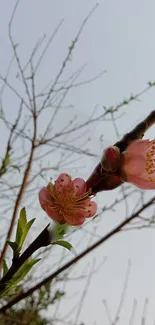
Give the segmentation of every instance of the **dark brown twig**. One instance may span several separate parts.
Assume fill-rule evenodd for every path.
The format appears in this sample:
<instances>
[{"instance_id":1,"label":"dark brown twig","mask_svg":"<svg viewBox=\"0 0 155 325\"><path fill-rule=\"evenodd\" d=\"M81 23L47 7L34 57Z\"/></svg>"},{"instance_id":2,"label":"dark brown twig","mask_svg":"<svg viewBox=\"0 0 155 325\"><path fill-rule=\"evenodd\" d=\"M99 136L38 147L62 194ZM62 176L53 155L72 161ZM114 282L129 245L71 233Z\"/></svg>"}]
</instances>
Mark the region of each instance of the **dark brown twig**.
<instances>
[{"instance_id":1,"label":"dark brown twig","mask_svg":"<svg viewBox=\"0 0 155 325\"><path fill-rule=\"evenodd\" d=\"M5 275L0 281L0 291L3 291L9 280L10 281L14 275L29 257L31 257L33 253L37 251L39 248L44 247L50 245L51 241L51 239L48 230L48 226L49 226L48 224L45 228L38 236L30 245L21 256L14 259L12 265L8 271Z\"/></svg>"}]
</instances>

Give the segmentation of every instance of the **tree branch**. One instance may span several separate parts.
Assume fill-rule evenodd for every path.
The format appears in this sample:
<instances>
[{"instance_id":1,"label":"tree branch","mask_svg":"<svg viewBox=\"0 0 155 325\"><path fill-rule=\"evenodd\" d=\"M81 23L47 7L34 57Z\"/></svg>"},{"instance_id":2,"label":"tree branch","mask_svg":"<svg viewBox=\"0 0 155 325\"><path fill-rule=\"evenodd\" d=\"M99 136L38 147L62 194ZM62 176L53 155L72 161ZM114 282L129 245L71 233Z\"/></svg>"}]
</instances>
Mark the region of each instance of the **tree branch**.
<instances>
[{"instance_id":1,"label":"tree branch","mask_svg":"<svg viewBox=\"0 0 155 325\"><path fill-rule=\"evenodd\" d=\"M35 110L34 109L33 116L33 122L34 126L33 137L32 141L31 150L28 162L23 178L22 184L19 191L15 204L11 222L7 235L5 243L1 253L0 260L0 270L2 267L2 262L7 250L8 244L7 245L7 240L11 237L16 219L18 211L19 206L23 197L25 189L26 188L29 175L32 165L32 163L34 155L36 141L37 131L37 118Z\"/></svg>"},{"instance_id":2,"label":"tree branch","mask_svg":"<svg viewBox=\"0 0 155 325\"><path fill-rule=\"evenodd\" d=\"M98 247L105 242L110 238L118 233L124 227L128 224L134 219L143 211L155 202L155 197L153 197L145 204L134 214L130 217L122 222L115 228L102 238L91 246L89 247L77 256L54 272L46 278L31 288L27 291L16 297L11 301L0 309L0 313L5 313L5 311L13 306L30 295L35 291L39 289L39 288L55 278L64 271L75 264L80 260Z\"/></svg>"},{"instance_id":3,"label":"tree branch","mask_svg":"<svg viewBox=\"0 0 155 325\"><path fill-rule=\"evenodd\" d=\"M48 224L45 228L38 236L30 245L21 256L14 259L12 265L8 271L5 275L0 281L0 291L3 291L8 282L9 281L11 280L13 276L20 268L28 258L32 256L32 254L38 250L39 248L44 247L50 245L51 241L51 239L48 230L48 226L49 226Z\"/></svg>"},{"instance_id":4,"label":"tree branch","mask_svg":"<svg viewBox=\"0 0 155 325\"><path fill-rule=\"evenodd\" d=\"M87 181L87 187L92 189L92 192L95 193L105 190L111 190L119 186L123 183L121 179L119 173L119 169L115 172L107 173L107 171L101 166L100 162L96 167L93 172L90 176ZM155 123L155 110L153 110L149 115L130 132L125 135L122 139L114 144L116 146L119 148L121 153L125 150L130 143L143 137L145 132Z\"/></svg>"}]
</instances>

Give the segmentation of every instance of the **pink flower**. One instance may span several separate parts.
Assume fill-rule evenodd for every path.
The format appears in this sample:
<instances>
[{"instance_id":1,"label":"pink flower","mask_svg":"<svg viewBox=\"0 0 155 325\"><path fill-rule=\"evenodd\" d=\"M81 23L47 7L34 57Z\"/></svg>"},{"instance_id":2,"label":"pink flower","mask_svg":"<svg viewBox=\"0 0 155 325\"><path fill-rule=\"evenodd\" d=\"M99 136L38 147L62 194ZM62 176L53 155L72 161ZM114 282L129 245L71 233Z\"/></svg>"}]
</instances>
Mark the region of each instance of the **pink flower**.
<instances>
[{"instance_id":1,"label":"pink flower","mask_svg":"<svg viewBox=\"0 0 155 325\"><path fill-rule=\"evenodd\" d=\"M155 140L151 141L147 140L139 140L134 142L130 145L129 146L126 151L122 153L121 174L123 180L129 182L142 189L155 189Z\"/></svg>"},{"instance_id":2,"label":"pink flower","mask_svg":"<svg viewBox=\"0 0 155 325\"><path fill-rule=\"evenodd\" d=\"M53 219L54 221L63 223L67 223L71 225L80 225L84 223L85 219L94 216L96 212L97 208L97 204L89 198L91 191L86 191L86 184L84 180L80 178L77 178L72 181L71 177L67 174L62 173L55 182L55 184L49 183L47 187L42 188L39 193L39 199L41 206L45 211L49 217Z\"/></svg>"}]
</instances>

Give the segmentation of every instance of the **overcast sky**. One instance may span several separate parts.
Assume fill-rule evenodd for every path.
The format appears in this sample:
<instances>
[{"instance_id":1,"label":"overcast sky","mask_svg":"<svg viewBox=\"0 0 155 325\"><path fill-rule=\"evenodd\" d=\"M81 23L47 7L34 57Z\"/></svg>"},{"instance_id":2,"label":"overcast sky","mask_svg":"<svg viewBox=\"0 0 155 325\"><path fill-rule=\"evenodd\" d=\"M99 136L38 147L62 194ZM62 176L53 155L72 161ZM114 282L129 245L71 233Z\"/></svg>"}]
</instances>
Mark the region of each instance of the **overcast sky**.
<instances>
[{"instance_id":1,"label":"overcast sky","mask_svg":"<svg viewBox=\"0 0 155 325\"><path fill-rule=\"evenodd\" d=\"M72 60L68 69L71 72L85 64L87 64L82 77L84 79L90 78L103 70L107 71L102 78L82 88L77 89L69 94L67 101L75 105L75 110L80 113L80 118L89 114L96 104L100 111L103 105L107 106L115 105L127 97L140 91L146 87L148 81L155 81L155 0L105 0L99 2L99 6L89 20L72 56ZM120 234L112 239L93 253L99 264L104 256L108 256L107 262L94 277L82 310L80 319L88 325L101 324L109 324L103 307L102 298L107 299L113 316L117 308L129 259L131 260L131 270L126 298L121 320L118 325L128 325L134 298L138 298L138 306L134 325L141 324L141 316L146 296L150 300L146 325L153 325L155 314L154 308L155 302L155 230L143 230ZM45 34L48 38L63 17L64 21L41 66L37 81L39 90L45 85L57 71L64 57L71 42L74 38L83 20L95 4L95 0L21 0L13 27L13 34L16 42L20 44L19 52L23 62L27 59L36 41ZM155 88L142 96L140 101L134 102L120 111L126 113L116 122L121 135L131 128L155 108ZM11 49L8 38L8 24L15 1L5 0L0 0L0 72L4 74L11 58ZM94 150L99 147L99 137L102 133L107 141L111 142L117 138L110 123L104 124L100 123L93 131L94 135L93 146ZM123 218L124 206L116 214L109 212L104 216L97 233L102 236ZM111 193L100 194L97 199L101 205L108 202L119 193L115 191ZM14 117L13 101L7 97L7 113ZM153 138L155 126L146 134ZM83 268L82 261L77 268ZM75 285L75 291L79 289ZM3 140L1 145L3 149ZM92 257L87 259L91 261Z\"/></svg>"}]
</instances>

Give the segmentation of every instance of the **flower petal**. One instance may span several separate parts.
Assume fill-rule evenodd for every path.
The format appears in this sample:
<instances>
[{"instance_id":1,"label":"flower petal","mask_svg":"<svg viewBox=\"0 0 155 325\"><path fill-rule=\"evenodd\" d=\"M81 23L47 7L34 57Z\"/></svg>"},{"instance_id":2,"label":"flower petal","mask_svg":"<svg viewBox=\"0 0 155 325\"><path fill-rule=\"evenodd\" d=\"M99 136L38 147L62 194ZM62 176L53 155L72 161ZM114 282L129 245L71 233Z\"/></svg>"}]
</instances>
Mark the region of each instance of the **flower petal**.
<instances>
[{"instance_id":1,"label":"flower petal","mask_svg":"<svg viewBox=\"0 0 155 325\"><path fill-rule=\"evenodd\" d=\"M127 147L127 152L133 156L134 155L136 156L143 155L147 149L149 142L149 140L138 140L136 141L135 141L129 145L128 149Z\"/></svg>"},{"instance_id":2,"label":"flower petal","mask_svg":"<svg viewBox=\"0 0 155 325\"><path fill-rule=\"evenodd\" d=\"M72 182L71 177L67 174L64 173L60 174L56 181L54 185L54 190L57 192L61 192L66 188L70 188Z\"/></svg>"},{"instance_id":3,"label":"flower petal","mask_svg":"<svg viewBox=\"0 0 155 325\"><path fill-rule=\"evenodd\" d=\"M95 215L97 210L97 206L96 202L88 200L84 202L84 206L85 216L87 218L89 218Z\"/></svg>"},{"instance_id":4,"label":"flower petal","mask_svg":"<svg viewBox=\"0 0 155 325\"><path fill-rule=\"evenodd\" d=\"M57 211L53 210L54 206L52 200L51 201L51 196L47 188L45 187L44 187L40 190L39 194L39 198L40 204L42 208L47 214L47 215L55 221L58 222L62 221L63 217L59 215Z\"/></svg>"},{"instance_id":5,"label":"flower petal","mask_svg":"<svg viewBox=\"0 0 155 325\"><path fill-rule=\"evenodd\" d=\"M72 183L74 191L74 192L77 196L80 195L84 194L85 193L87 188L86 183L82 178L77 178L73 180Z\"/></svg>"},{"instance_id":6,"label":"flower petal","mask_svg":"<svg viewBox=\"0 0 155 325\"><path fill-rule=\"evenodd\" d=\"M125 175L128 180L128 175L137 176L139 176L144 171L146 163L145 162L145 158L142 156L135 156L131 157L133 156L127 153L129 152L124 152L126 153L122 154L123 160L124 160L121 168L122 171Z\"/></svg>"},{"instance_id":7,"label":"flower petal","mask_svg":"<svg viewBox=\"0 0 155 325\"><path fill-rule=\"evenodd\" d=\"M40 204L43 209L45 209L46 206L51 199L51 196L47 188L46 187L42 187L39 193L39 198Z\"/></svg>"},{"instance_id":8,"label":"flower petal","mask_svg":"<svg viewBox=\"0 0 155 325\"><path fill-rule=\"evenodd\" d=\"M65 216L64 215L64 219L66 222L67 223L73 226L83 225L81 224L83 224L85 220L85 216L76 215L71 217Z\"/></svg>"},{"instance_id":9,"label":"flower petal","mask_svg":"<svg viewBox=\"0 0 155 325\"><path fill-rule=\"evenodd\" d=\"M60 214L56 211L54 211L52 206L51 205L47 205L44 210L45 210L45 211L50 218L57 222L59 222L63 221L63 217L59 215Z\"/></svg>"},{"instance_id":10,"label":"flower petal","mask_svg":"<svg viewBox=\"0 0 155 325\"><path fill-rule=\"evenodd\" d=\"M143 189L155 189L155 182L153 182L140 178L141 177L131 176L129 174L127 181L131 183L137 187Z\"/></svg>"}]
</instances>

